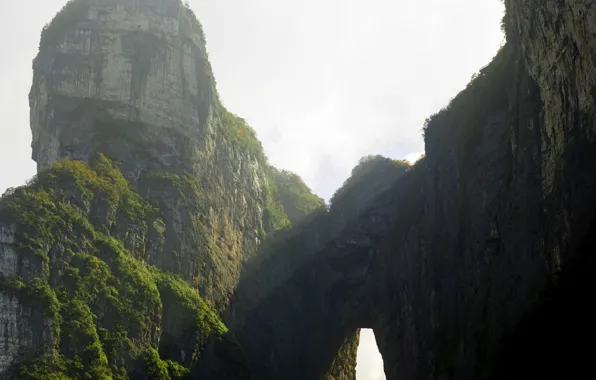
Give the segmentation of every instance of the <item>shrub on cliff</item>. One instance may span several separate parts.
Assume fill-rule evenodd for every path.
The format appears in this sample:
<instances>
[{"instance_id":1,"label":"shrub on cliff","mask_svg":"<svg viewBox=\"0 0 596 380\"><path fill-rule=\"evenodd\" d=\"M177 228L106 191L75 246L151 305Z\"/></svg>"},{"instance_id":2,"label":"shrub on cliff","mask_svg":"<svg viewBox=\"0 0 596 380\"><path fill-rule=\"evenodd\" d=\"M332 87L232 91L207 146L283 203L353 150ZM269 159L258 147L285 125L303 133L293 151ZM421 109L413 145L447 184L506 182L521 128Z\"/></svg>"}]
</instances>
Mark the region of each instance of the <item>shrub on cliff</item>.
<instances>
[{"instance_id":1,"label":"shrub on cliff","mask_svg":"<svg viewBox=\"0 0 596 380\"><path fill-rule=\"evenodd\" d=\"M240 151L249 154L258 161L263 164L266 164L266 159L262 145L258 139L255 132L244 119L227 111L223 105L220 105L221 123L221 130L230 143Z\"/></svg>"},{"instance_id":2,"label":"shrub on cliff","mask_svg":"<svg viewBox=\"0 0 596 380\"><path fill-rule=\"evenodd\" d=\"M271 191L274 198L279 200L290 220L294 224L303 220L309 214L317 209L325 206L325 202L320 198L312 193L311 189L307 186L299 176L291 172L284 170L278 170L274 168L270 168L269 175Z\"/></svg>"},{"instance_id":3,"label":"shrub on cliff","mask_svg":"<svg viewBox=\"0 0 596 380\"><path fill-rule=\"evenodd\" d=\"M123 219L127 225L144 226L123 233L146 233L148 221L159 215L157 209L131 189L114 162L100 154L91 164L74 161L63 161L38 175L28 186L20 188L0 200L0 221L7 225L15 225L18 253L23 263L17 277L0 276L0 291L16 296L20 304L44 315L46 319L39 319L36 314L22 322L37 332L44 328L38 324L49 322L54 331L48 332L52 351L22 363L15 370L22 378L37 379L97 378L125 379L140 366L154 371L159 379L178 379L187 376L192 365L199 359L201 352L210 336L223 336L227 330L217 316L188 284L177 277L149 266L140 247L135 255L118 238L123 232L116 228ZM179 358L180 364L170 360L171 354L158 345L162 332L171 334L178 318L186 327L177 333L185 334L188 358ZM147 236L138 236L141 242Z\"/></svg>"},{"instance_id":4,"label":"shrub on cliff","mask_svg":"<svg viewBox=\"0 0 596 380\"><path fill-rule=\"evenodd\" d=\"M357 166L352 169L351 175L335 193L332 197L330 201L332 209L336 208L338 204L343 203L357 202L357 198L363 193L377 194L379 192L364 190L376 184L380 186L390 184L410 167L408 161L398 160L393 160L378 155L374 156L370 155L361 158Z\"/></svg>"},{"instance_id":5,"label":"shrub on cliff","mask_svg":"<svg viewBox=\"0 0 596 380\"><path fill-rule=\"evenodd\" d=\"M455 146L459 151L468 152L475 146L481 137L478 132L482 130L483 125L489 115L493 115L499 110L505 110L509 105L509 92L512 87L514 76L513 64L516 60L512 57L516 49L510 44L505 44L498 52L491 62L472 77L466 88L455 96L445 108L426 119L423 128L423 133L427 146L439 143L446 146Z\"/></svg>"}]
</instances>

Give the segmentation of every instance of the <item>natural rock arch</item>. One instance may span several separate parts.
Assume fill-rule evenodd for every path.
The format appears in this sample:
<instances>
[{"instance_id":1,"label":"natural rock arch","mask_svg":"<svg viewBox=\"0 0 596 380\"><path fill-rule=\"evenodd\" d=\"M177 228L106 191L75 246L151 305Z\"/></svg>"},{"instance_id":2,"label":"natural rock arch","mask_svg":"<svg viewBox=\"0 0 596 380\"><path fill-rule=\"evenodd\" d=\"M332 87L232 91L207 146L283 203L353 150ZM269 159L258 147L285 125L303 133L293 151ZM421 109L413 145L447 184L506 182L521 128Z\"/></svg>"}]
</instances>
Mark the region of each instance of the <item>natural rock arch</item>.
<instances>
[{"instance_id":1,"label":"natural rock arch","mask_svg":"<svg viewBox=\"0 0 596 380\"><path fill-rule=\"evenodd\" d=\"M573 255L596 212L594 173L596 169L594 106L596 100L591 79L593 68L593 23L586 21L595 11L578 2L572 12L558 3L535 10L530 1L506 1L508 12L504 20L509 39L489 65L443 110L429 119L425 128L426 157L373 202L368 209L326 244L306 255L298 269L285 274L286 263L282 245L276 258L256 271L255 280L242 280L228 319L255 368L255 375L273 379L322 379L344 339L358 327L373 327L384 362L387 379L484 379L492 375L502 338L534 307L550 277ZM552 61L551 47L572 49L574 60ZM581 31L569 31L553 20L566 19L569 25L582 25ZM253 290L257 296L245 296Z\"/></svg>"},{"instance_id":2,"label":"natural rock arch","mask_svg":"<svg viewBox=\"0 0 596 380\"><path fill-rule=\"evenodd\" d=\"M242 346L258 379L318 379L326 375L340 348L359 327L370 327L375 331L388 379L481 379L488 375L501 337L531 308L545 284L544 277L557 271L583 237L596 210L594 173L596 164L593 84L594 11L586 3L545 0L549 5L536 9L530 0L506 0L508 14L504 21L510 39L495 58L446 109L431 118L425 130L426 158L367 202L350 217L337 210L321 211L261 249L267 251L247 267L225 317ZM198 177L215 178L219 184L239 177L233 188L219 187L212 208L222 213L208 218L234 221L231 237L244 237L227 258L254 251L264 236L261 215L269 196L257 185L265 175L254 167L265 167L263 156L250 150L259 144L236 147L223 126L224 110L219 103L204 48L204 37L192 15L180 25L180 1L147 0L143 18L152 19L158 14L169 37L179 64L172 66L172 96L157 91L166 74L149 78L143 61L126 80L96 77L104 69L102 61L90 55L85 62L72 59L78 49L58 51L66 34L80 43L92 33L119 34L125 42L138 28L116 32L96 27L108 17L88 12L89 3L138 5L132 0L80 0L74 16L61 19L43 33L31 97L34 158L42 168L66 156L88 159L94 151L80 137L93 141L93 134L69 135L59 117L47 124L53 106L64 106L67 117L87 95L90 84L97 99L121 122L142 121L141 141L160 139L174 151L152 157L151 164L164 170L184 164ZM230 267L212 263L224 288L216 305L226 306L241 269L238 260ZM93 54L114 56L133 67L137 56L146 57L147 40L127 40L141 51L108 49ZM196 274L189 269L198 266L193 257L186 257L183 276L190 283ZM186 37L190 38L194 66L183 64ZM154 102L167 106L168 120L154 107L143 107ZM255 200L244 209L228 207L242 204L239 198ZM108 98L124 89L124 95L115 104ZM82 87L74 73L81 71L87 75ZM172 26L179 26L186 36L180 39ZM183 238L187 229L173 232L170 236ZM52 68L65 80L53 82ZM129 160L123 150L125 164L138 165L137 159ZM169 49L162 40L154 48ZM135 180L133 168L125 174ZM246 221L244 215L259 215ZM174 262L169 256L159 262ZM154 64L161 67L160 56Z\"/></svg>"},{"instance_id":3,"label":"natural rock arch","mask_svg":"<svg viewBox=\"0 0 596 380\"><path fill-rule=\"evenodd\" d=\"M350 220L344 220L344 215L340 207L312 215L308 221L282 236L267 249L275 253L249 267L241 280L236 294L227 313L227 322L243 346L258 378L315 379L324 377L343 346L352 347L343 365L355 367L355 333L361 328L372 328L381 339L378 341L383 357L392 356L391 349L382 338L386 332L386 322L393 318L394 287L390 278L388 256L395 241L395 229L419 216L421 195L410 197L414 189L423 185L422 171L411 169L397 178L398 184L389 182L386 189L375 197L364 201L365 207ZM396 215L409 215L401 221Z\"/></svg>"}]
</instances>

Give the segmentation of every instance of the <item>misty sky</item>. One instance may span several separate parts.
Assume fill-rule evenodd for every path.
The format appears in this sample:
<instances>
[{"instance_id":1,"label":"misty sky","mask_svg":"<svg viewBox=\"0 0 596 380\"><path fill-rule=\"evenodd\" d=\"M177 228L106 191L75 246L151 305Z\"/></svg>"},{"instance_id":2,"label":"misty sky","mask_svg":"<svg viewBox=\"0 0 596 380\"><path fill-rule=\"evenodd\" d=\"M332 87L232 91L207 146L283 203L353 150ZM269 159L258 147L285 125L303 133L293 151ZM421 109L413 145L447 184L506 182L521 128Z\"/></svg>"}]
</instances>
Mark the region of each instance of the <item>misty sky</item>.
<instances>
[{"instance_id":1,"label":"misty sky","mask_svg":"<svg viewBox=\"0 0 596 380\"><path fill-rule=\"evenodd\" d=\"M380 154L399 159L416 157L424 150L420 131L426 117L441 109L460 90L464 88L473 74L490 61L503 39L499 26L503 11L501 0L210 0L189 0L206 31L210 56L222 99L230 110L246 119L256 130L272 163L279 167L296 171L317 194L328 199L347 177L359 158L368 154ZM34 174L35 166L31 159L28 102L27 97L31 82L31 62L36 53L41 29L64 4L66 0L0 0L0 43L3 53L0 62L0 195L6 187L20 185ZM384 380L372 334L367 332L363 334L358 367L358 380Z\"/></svg>"}]
</instances>

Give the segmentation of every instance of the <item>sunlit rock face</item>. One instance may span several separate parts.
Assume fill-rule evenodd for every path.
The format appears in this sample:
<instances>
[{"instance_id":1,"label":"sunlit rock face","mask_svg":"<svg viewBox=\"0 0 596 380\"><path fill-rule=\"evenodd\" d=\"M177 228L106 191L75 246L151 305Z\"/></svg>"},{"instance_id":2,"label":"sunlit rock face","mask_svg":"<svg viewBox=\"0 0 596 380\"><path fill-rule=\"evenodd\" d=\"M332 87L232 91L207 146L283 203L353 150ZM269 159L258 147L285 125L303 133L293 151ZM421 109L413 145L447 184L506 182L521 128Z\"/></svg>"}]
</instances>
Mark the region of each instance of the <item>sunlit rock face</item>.
<instances>
[{"instance_id":1,"label":"sunlit rock face","mask_svg":"<svg viewBox=\"0 0 596 380\"><path fill-rule=\"evenodd\" d=\"M198 283L203 295L223 308L238 278L241 262L252 253L264 238L268 227L263 215L266 205L266 164L257 141L253 150L237 144L237 132L229 123L230 118L219 102L206 50L202 28L194 14L180 0L74 0L69 3L43 31L38 55L34 62L34 77L30 95L33 158L41 170L65 158L87 161L99 151L118 161L127 179L133 182L143 196L168 206L162 247L151 255L151 262L162 268L179 273L190 282ZM182 198L163 172L197 179L192 198ZM202 254L210 244L209 240L220 246L222 254Z\"/></svg>"},{"instance_id":2,"label":"sunlit rock face","mask_svg":"<svg viewBox=\"0 0 596 380\"><path fill-rule=\"evenodd\" d=\"M46 317L33 307L27 304L27 299L21 299L22 294L17 294L6 286L5 280L17 276L25 280L30 280L34 278L43 276L42 269L38 261L33 255L24 255L20 252L16 226L8 223L0 223L0 374L4 373L20 360L36 356L47 356L53 354L54 332L53 327L54 321Z\"/></svg>"},{"instance_id":3,"label":"sunlit rock face","mask_svg":"<svg viewBox=\"0 0 596 380\"><path fill-rule=\"evenodd\" d=\"M127 164L132 174L145 169L146 160L154 160L162 166L184 165L187 169L209 153L202 148L209 133L216 99L214 83L207 57L202 29L193 14L179 0L77 0L71 2L43 32L39 52L34 64L34 78L30 96L33 158L41 169L64 157L85 160L96 151L112 153Z\"/></svg>"},{"instance_id":4,"label":"sunlit rock face","mask_svg":"<svg viewBox=\"0 0 596 380\"><path fill-rule=\"evenodd\" d=\"M16 296L4 292L0 292L0 320L2 328L0 332L0 373L3 373L17 363L24 357L46 356L50 356L52 352L52 346L54 342L54 337L52 333L52 321L39 314L37 310L33 309L22 304Z\"/></svg>"}]
</instances>

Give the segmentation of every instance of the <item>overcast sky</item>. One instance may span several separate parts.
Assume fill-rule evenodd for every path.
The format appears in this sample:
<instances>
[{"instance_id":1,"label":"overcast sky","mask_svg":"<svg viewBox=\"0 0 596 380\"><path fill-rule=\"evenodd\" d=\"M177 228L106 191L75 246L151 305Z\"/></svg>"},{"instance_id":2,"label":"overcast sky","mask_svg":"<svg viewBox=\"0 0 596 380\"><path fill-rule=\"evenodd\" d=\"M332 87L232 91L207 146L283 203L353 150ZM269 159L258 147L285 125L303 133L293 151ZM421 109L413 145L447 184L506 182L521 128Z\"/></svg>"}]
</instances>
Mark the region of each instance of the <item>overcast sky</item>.
<instances>
[{"instance_id":1,"label":"overcast sky","mask_svg":"<svg viewBox=\"0 0 596 380\"><path fill-rule=\"evenodd\" d=\"M503 11L500 0L189 0L206 31L210 56L222 100L231 111L245 118L256 130L272 163L279 167L296 171L317 194L328 199L347 177L359 158L368 154L380 154L398 159L417 156L424 150L420 131L426 117L442 108L470 79L473 74L490 61L503 39L499 26ZM31 159L28 105L27 97L31 82L31 62L36 53L41 28L64 4L66 0L0 0L0 43L3 53L0 62L0 195L6 187L20 185L34 174L35 166ZM364 354L359 357L359 380L383 380L379 356ZM374 338L369 333L362 338L369 353L374 347Z\"/></svg>"}]
</instances>

